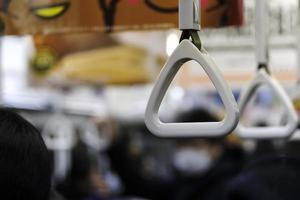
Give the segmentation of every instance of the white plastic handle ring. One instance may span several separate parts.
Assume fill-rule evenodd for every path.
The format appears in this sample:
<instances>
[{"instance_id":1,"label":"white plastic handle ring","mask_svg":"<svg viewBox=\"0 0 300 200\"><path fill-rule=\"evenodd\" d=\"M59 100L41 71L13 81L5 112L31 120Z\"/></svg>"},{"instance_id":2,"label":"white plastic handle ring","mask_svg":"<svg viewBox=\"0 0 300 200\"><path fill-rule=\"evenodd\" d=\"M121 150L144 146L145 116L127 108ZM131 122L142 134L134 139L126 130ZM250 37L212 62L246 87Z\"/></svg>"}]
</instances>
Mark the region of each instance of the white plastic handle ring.
<instances>
[{"instance_id":1,"label":"white plastic handle ring","mask_svg":"<svg viewBox=\"0 0 300 200\"><path fill-rule=\"evenodd\" d=\"M239 119L239 114L238 107L231 90L223 78L221 73L211 58L205 51L206 50L201 51L192 43L188 40L183 40L168 60L161 73L154 87L147 106L145 116L145 122L149 130L154 134L160 137L214 137L225 136L233 131L238 123ZM222 122L196 123L163 123L159 118L158 111L165 94L176 74L182 65L191 60L193 60L200 64L211 79L219 94L224 104L226 112L226 115Z\"/></svg>"},{"instance_id":2,"label":"white plastic handle ring","mask_svg":"<svg viewBox=\"0 0 300 200\"><path fill-rule=\"evenodd\" d=\"M266 85L278 96L287 112L288 116L287 123L285 126L265 127L245 127L240 123L236 129L236 133L240 138L249 139L280 139L289 138L294 132L297 128L298 124L298 116L289 97L277 80L268 75L264 69L260 69L257 75L247 88L241 95L239 102L239 107L242 114L245 109L247 104L258 87L262 85Z\"/></svg>"}]
</instances>

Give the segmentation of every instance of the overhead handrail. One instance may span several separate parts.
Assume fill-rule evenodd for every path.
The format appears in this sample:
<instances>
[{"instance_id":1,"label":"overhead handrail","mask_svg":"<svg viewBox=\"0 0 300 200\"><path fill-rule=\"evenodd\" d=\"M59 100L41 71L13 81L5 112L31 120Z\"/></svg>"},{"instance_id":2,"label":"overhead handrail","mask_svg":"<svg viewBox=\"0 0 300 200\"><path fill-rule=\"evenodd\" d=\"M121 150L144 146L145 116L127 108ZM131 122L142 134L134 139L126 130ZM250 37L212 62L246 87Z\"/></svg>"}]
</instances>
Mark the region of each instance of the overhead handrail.
<instances>
[{"instance_id":1,"label":"overhead handrail","mask_svg":"<svg viewBox=\"0 0 300 200\"><path fill-rule=\"evenodd\" d=\"M199 34L200 28L199 21L200 6L198 0L180 0L179 5L179 24L180 28L183 32L181 37L179 46L175 50L166 63L159 76L153 89L146 109L145 118L145 122L149 130L154 134L161 137L217 137L224 136L232 132L238 123L239 117L238 107L230 88L224 79L220 71L212 59L202 46ZM159 118L158 112L164 96L176 74L183 64L192 60L193 60L200 64L210 78L215 87L219 93L225 107L226 115L224 119L220 122L178 123L163 123Z\"/></svg>"},{"instance_id":2,"label":"overhead handrail","mask_svg":"<svg viewBox=\"0 0 300 200\"><path fill-rule=\"evenodd\" d=\"M257 74L256 75L249 85L246 90L243 91L239 100L239 108L241 113L243 113L245 109L247 104L256 91L260 86L265 85L269 87L280 100L287 112L287 122L285 126L265 127L244 127L241 123L237 126L236 133L239 137L247 139L270 139L287 138L291 136L297 128L298 122L298 118L297 114L289 97L282 86L280 84L271 74L268 64L269 59L268 52L268 31L267 27L268 23L268 6L266 0L256 0L256 15L255 21L256 27L256 55L258 66Z\"/></svg>"}]
</instances>

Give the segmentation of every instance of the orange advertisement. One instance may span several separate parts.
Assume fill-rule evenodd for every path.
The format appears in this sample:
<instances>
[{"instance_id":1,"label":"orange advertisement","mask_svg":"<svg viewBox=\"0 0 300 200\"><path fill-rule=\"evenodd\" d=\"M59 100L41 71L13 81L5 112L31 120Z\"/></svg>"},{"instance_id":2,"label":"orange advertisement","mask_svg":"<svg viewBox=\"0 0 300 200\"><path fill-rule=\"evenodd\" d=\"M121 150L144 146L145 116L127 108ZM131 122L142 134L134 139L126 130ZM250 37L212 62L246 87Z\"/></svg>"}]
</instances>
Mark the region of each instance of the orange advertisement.
<instances>
[{"instance_id":1,"label":"orange advertisement","mask_svg":"<svg viewBox=\"0 0 300 200\"><path fill-rule=\"evenodd\" d=\"M0 0L1 8L2 12L1 17L5 25L4 28L6 34L16 34L20 35L27 34L45 34L73 32L104 32L130 30L164 29L178 27L178 0ZM243 22L243 0L201 0L201 10L202 27L242 26Z\"/></svg>"}]
</instances>

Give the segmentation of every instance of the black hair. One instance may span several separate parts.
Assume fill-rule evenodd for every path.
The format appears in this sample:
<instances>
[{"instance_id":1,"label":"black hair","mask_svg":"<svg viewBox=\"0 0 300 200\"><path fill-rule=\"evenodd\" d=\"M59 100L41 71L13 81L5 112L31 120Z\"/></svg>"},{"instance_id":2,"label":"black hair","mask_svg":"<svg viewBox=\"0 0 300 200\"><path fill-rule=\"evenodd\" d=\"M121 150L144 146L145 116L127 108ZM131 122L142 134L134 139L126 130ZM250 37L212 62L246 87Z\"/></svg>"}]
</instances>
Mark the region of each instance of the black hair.
<instances>
[{"instance_id":1,"label":"black hair","mask_svg":"<svg viewBox=\"0 0 300 200\"><path fill-rule=\"evenodd\" d=\"M216 116L215 116L205 109L199 108L194 108L196 109L186 111L179 114L179 115L176 120L178 122L217 122L218 120Z\"/></svg>"},{"instance_id":2,"label":"black hair","mask_svg":"<svg viewBox=\"0 0 300 200\"><path fill-rule=\"evenodd\" d=\"M0 194L4 199L15 200L48 200L51 186L52 165L49 152L38 130L31 124L13 111L6 109L0 109Z\"/></svg>"}]
</instances>

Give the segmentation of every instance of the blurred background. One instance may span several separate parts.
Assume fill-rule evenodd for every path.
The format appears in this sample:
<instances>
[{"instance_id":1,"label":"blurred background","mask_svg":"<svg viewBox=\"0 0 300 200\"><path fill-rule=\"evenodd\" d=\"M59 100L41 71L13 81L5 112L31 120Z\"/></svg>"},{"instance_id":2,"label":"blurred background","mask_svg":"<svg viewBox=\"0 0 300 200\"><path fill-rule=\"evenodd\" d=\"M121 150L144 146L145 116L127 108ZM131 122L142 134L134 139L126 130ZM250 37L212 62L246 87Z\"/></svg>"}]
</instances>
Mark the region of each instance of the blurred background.
<instances>
[{"instance_id":1,"label":"blurred background","mask_svg":"<svg viewBox=\"0 0 300 200\"><path fill-rule=\"evenodd\" d=\"M286 151L290 149L280 141L243 141L232 135L227 138L206 140L196 139L164 139L153 136L147 129L144 123L144 113L154 82L167 59L178 45L181 32L177 29L177 25L159 25L159 29L147 28L147 23L114 30L106 26L101 30L90 23L88 27L97 31L74 31L78 24L57 22L54 26L51 21L67 10L49 10L39 5L38 1L31 2L33 15L39 19L33 19L26 13L21 13L18 9L27 10L13 1L2 1L3 29L4 34L0 41L0 85L1 89L0 102L2 106L12 108L17 111L41 130L44 139L53 156L54 172L53 182L56 189L67 199L112 199L123 198L164 199L219 199L214 195L220 186L215 180L227 180L227 177L238 173L244 164L257 155L262 155L277 151ZM205 48L213 58L231 87L236 99L255 74L257 65L255 57L255 0L234 1L237 6L232 18L237 20L236 24L226 24L226 11L230 3L226 1L211 1L214 6L204 9L221 12L217 27L204 26L201 32L201 39ZM165 122L176 122L220 121L225 114L222 101L207 75L197 63L191 61L183 65L166 94L160 109L160 118ZM269 0L269 36L270 66L273 72L293 100L296 109L300 112L299 73L300 61L299 14L299 0ZM284 110L270 89L261 87L243 114L242 121L248 126L271 126L283 123ZM128 5L139 4L139 0L131 0ZM66 20L79 20L71 15ZM76 0L63 2L76 4ZM80 23L90 18L84 16ZM211 4L203 0L202 5ZM298 152L296 146L292 152ZM163 1L156 1L164 6ZM9 16L12 22L7 23ZM117 24L120 17L116 17Z\"/></svg>"}]
</instances>

